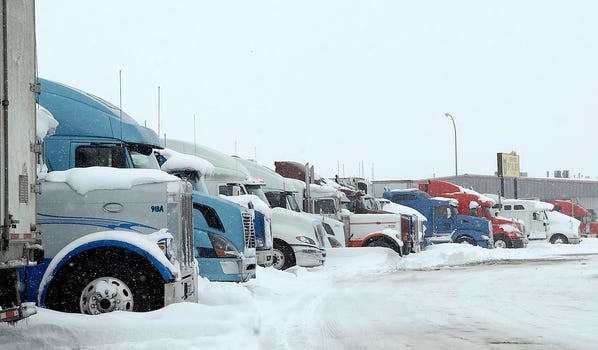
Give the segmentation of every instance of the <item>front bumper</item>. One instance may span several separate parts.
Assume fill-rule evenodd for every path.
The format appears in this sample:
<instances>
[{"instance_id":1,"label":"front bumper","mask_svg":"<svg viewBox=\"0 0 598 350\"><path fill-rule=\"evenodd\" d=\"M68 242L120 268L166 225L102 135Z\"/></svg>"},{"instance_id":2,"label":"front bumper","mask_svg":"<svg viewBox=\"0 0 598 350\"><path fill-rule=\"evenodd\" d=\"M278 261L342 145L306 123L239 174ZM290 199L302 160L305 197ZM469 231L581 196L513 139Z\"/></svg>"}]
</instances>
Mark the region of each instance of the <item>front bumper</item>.
<instances>
[{"instance_id":1,"label":"front bumper","mask_svg":"<svg viewBox=\"0 0 598 350\"><path fill-rule=\"evenodd\" d=\"M581 242L581 238L579 237L568 237L568 243L571 244L579 244Z\"/></svg>"},{"instance_id":2,"label":"front bumper","mask_svg":"<svg viewBox=\"0 0 598 350\"><path fill-rule=\"evenodd\" d=\"M257 259L255 255L250 257L236 258L199 258L200 266L199 272L202 277L207 277L210 281L227 282L244 282L255 276Z\"/></svg>"},{"instance_id":3,"label":"front bumper","mask_svg":"<svg viewBox=\"0 0 598 350\"><path fill-rule=\"evenodd\" d=\"M197 266L183 269L182 274L184 277L179 280L164 285L164 306L185 301L188 302L198 302L198 297L196 289L197 281L196 279L197 273L196 274Z\"/></svg>"},{"instance_id":4,"label":"front bumper","mask_svg":"<svg viewBox=\"0 0 598 350\"><path fill-rule=\"evenodd\" d=\"M293 245L292 248L294 252L295 257L297 266L308 267L314 267L323 265L325 261L326 255L325 249L319 249L314 247L302 245Z\"/></svg>"},{"instance_id":5,"label":"front bumper","mask_svg":"<svg viewBox=\"0 0 598 350\"><path fill-rule=\"evenodd\" d=\"M512 244L512 248L524 248L526 247L528 242L527 239L521 238L517 239L511 239Z\"/></svg>"},{"instance_id":6,"label":"front bumper","mask_svg":"<svg viewBox=\"0 0 598 350\"><path fill-rule=\"evenodd\" d=\"M270 250L259 250L256 252L257 258L257 264L263 267L267 267L271 266L273 262L272 256L272 249L268 249Z\"/></svg>"}]
</instances>

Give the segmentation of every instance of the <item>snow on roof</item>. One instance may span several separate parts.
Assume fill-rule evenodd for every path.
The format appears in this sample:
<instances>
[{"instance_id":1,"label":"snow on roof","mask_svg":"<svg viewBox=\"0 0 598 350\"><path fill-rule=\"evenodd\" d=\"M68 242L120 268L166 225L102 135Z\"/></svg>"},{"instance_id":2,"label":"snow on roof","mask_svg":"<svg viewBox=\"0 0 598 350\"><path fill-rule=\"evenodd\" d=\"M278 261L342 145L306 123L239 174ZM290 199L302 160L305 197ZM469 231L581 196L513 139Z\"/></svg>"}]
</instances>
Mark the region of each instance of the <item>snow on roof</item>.
<instances>
[{"instance_id":1,"label":"snow on roof","mask_svg":"<svg viewBox=\"0 0 598 350\"><path fill-rule=\"evenodd\" d=\"M53 135L58 125L58 122L48 110L42 106L36 103L36 135L39 140L43 140L46 136Z\"/></svg>"},{"instance_id":2,"label":"snow on roof","mask_svg":"<svg viewBox=\"0 0 598 350\"><path fill-rule=\"evenodd\" d=\"M376 198L377 201L381 202L383 211L386 211L398 214L413 215L417 216L420 221L427 221L426 217L416 210L412 208L392 202L380 198Z\"/></svg>"},{"instance_id":3,"label":"snow on roof","mask_svg":"<svg viewBox=\"0 0 598 350\"><path fill-rule=\"evenodd\" d=\"M63 171L54 171L50 172L45 176L45 180L49 182L59 182L66 183L74 190L82 195L93 190L129 189L136 185L152 183L157 183L175 181L179 183L180 179L163 171L155 169L125 169L106 167L90 167L86 168L75 168Z\"/></svg>"},{"instance_id":4,"label":"snow on roof","mask_svg":"<svg viewBox=\"0 0 598 350\"><path fill-rule=\"evenodd\" d=\"M166 160L161 167L161 169L167 172L185 170L196 171L203 175L213 175L215 171L214 165L210 162L200 157L188 154L180 153L168 148L156 150L159 154L166 158Z\"/></svg>"},{"instance_id":5,"label":"snow on roof","mask_svg":"<svg viewBox=\"0 0 598 350\"><path fill-rule=\"evenodd\" d=\"M254 195L248 194L249 195L229 196L223 195L219 195L219 197L224 199L238 204L244 207L249 208L249 202L251 202L255 210L263 214L267 218L272 218L272 211L270 207L263 201L258 197Z\"/></svg>"},{"instance_id":6,"label":"snow on roof","mask_svg":"<svg viewBox=\"0 0 598 350\"><path fill-rule=\"evenodd\" d=\"M490 202L494 204L496 203L496 200L488 196L482 194L474 190L465 188L457 185L457 186L463 194L464 193L473 195L478 196L478 197L480 201Z\"/></svg>"}]
</instances>

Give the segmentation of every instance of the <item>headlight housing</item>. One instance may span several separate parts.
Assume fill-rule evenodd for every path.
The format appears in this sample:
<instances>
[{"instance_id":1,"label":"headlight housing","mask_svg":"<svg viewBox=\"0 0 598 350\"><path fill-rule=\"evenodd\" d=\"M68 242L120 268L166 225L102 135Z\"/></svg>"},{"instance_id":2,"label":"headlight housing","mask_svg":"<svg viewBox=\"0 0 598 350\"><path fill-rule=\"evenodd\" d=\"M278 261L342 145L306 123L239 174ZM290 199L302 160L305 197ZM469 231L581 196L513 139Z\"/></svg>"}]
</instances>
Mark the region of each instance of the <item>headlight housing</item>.
<instances>
[{"instance_id":1,"label":"headlight housing","mask_svg":"<svg viewBox=\"0 0 598 350\"><path fill-rule=\"evenodd\" d=\"M222 258L239 258L242 256L239 252L230 241L223 237L212 233L208 233L209 238L217 257Z\"/></svg>"},{"instance_id":2,"label":"headlight housing","mask_svg":"<svg viewBox=\"0 0 598 350\"><path fill-rule=\"evenodd\" d=\"M158 246L169 260L174 256L174 240L171 238L161 238L157 243Z\"/></svg>"},{"instance_id":3,"label":"headlight housing","mask_svg":"<svg viewBox=\"0 0 598 350\"><path fill-rule=\"evenodd\" d=\"M296 239L301 242L307 244L316 246L317 245L315 241L312 239L308 237L304 236L296 236Z\"/></svg>"}]
</instances>

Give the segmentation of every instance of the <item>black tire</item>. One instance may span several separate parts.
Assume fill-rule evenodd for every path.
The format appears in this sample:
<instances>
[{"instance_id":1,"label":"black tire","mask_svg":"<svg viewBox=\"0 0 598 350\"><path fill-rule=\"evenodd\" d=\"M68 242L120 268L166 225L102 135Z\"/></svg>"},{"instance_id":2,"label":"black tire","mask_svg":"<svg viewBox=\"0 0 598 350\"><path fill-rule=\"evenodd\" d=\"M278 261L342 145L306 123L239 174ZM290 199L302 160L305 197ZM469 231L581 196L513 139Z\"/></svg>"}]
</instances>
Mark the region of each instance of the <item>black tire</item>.
<instances>
[{"instance_id":1,"label":"black tire","mask_svg":"<svg viewBox=\"0 0 598 350\"><path fill-rule=\"evenodd\" d=\"M285 270L291 267L296 265L296 259L292 248L285 242L281 240L275 239L273 245L273 258L272 266L277 269L281 270ZM280 259L284 259L281 264Z\"/></svg>"},{"instance_id":2,"label":"black tire","mask_svg":"<svg viewBox=\"0 0 598 350\"><path fill-rule=\"evenodd\" d=\"M45 300L45 307L53 310L72 313L82 313L80 305L80 299L89 283L99 278L108 277L116 279L123 282L131 292L133 301L132 311L141 312L156 310L164 306L164 280L157 270L145 259L136 253L119 248L109 247L85 252L77 256L63 265L53 278L49 286Z\"/></svg>"},{"instance_id":3,"label":"black tire","mask_svg":"<svg viewBox=\"0 0 598 350\"><path fill-rule=\"evenodd\" d=\"M567 237L562 234L558 233L553 235L552 235L550 239L550 243L555 244L568 244L568 240Z\"/></svg>"},{"instance_id":4,"label":"black tire","mask_svg":"<svg viewBox=\"0 0 598 350\"><path fill-rule=\"evenodd\" d=\"M494 247L497 248L512 248L513 246L511 239L505 235L498 235L494 237Z\"/></svg>"},{"instance_id":5,"label":"black tire","mask_svg":"<svg viewBox=\"0 0 598 350\"><path fill-rule=\"evenodd\" d=\"M461 236L454 242L457 243L464 243L469 244L475 246L477 246L477 242L472 238L467 236Z\"/></svg>"},{"instance_id":6,"label":"black tire","mask_svg":"<svg viewBox=\"0 0 598 350\"><path fill-rule=\"evenodd\" d=\"M370 240L363 246L370 247L383 247L391 249L397 252L401 256L403 256L402 251L398 245L390 242L387 240L383 238L375 238Z\"/></svg>"}]
</instances>

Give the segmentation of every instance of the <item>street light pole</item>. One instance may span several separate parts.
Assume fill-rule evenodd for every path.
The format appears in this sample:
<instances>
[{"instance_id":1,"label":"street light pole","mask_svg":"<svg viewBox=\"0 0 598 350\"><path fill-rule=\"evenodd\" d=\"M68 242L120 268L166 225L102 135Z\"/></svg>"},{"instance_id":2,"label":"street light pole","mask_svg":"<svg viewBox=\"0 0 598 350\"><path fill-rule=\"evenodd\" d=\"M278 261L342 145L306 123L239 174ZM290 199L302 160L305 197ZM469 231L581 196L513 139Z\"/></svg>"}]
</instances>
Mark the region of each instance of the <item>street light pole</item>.
<instances>
[{"instance_id":1,"label":"street light pole","mask_svg":"<svg viewBox=\"0 0 598 350\"><path fill-rule=\"evenodd\" d=\"M452 115L448 113L445 113L445 116L450 118L452 122L454 131L454 144L455 164L455 176L458 176L458 170L457 151L457 136L456 127L454 119Z\"/></svg>"}]
</instances>

